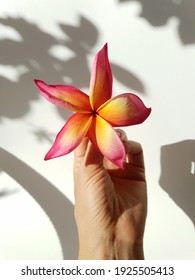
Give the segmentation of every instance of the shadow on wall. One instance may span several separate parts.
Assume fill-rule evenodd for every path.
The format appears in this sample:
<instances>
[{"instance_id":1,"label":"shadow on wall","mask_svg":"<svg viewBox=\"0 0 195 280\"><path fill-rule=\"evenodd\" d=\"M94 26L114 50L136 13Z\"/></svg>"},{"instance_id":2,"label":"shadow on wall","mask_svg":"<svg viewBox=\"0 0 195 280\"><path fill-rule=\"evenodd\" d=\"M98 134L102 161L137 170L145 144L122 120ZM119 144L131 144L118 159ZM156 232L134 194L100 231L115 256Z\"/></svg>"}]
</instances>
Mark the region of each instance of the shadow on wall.
<instances>
[{"instance_id":1,"label":"shadow on wall","mask_svg":"<svg viewBox=\"0 0 195 280\"><path fill-rule=\"evenodd\" d=\"M168 193L168 194L173 200L188 216L191 220L195 227L195 140L185 140L180 142L167 145L161 147L161 174L159 182L162 189Z\"/></svg>"},{"instance_id":2,"label":"shadow on wall","mask_svg":"<svg viewBox=\"0 0 195 280\"><path fill-rule=\"evenodd\" d=\"M64 34L64 38L59 39L48 33L40 29L36 24L28 22L24 19L20 18L0 18L0 26L4 33L4 38L0 37L0 50L1 56L0 63L4 68L11 67L12 72L15 71L18 77L14 80L9 78L9 75L3 76L0 71L0 96L1 100L0 105L0 118L5 117L10 119L22 117L28 113L30 109L31 102L38 100L39 96L36 88L33 82L34 78L41 79L50 84L58 84L62 83L71 84L78 88L89 87L90 71L88 64L88 56L92 54L94 57L93 49L98 41L99 33L95 25L83 16L80 16L78 24L74 26L62 23L57 24ZM133 90L144 93L144 87L142 83L136 76L120 66L113 64L114 72L118 81ZM58 111L62 117L66 119L70 117L71 113L58 107ZM71 52L71 56L67 56L67 51ZM12 35L10 38L10 31Z\"/></svg>"},{"instance_id":3,"label":"shadow on wall","mask_svg":"<svg viewBox=\"0 0 195 280\"><path fill-rule=\"evenodd\" d=\"M165 25L169 19L174 17L179 20L178 27L178 34L182 43L185 45L190 44L195 44L195 34L194 30L195 22L195 1L193 0L146 0L119 0L119 2L139 2L142 6L142 10L139 16L145 19L152 25L156 27Z\"/></svg>"},{"instance_id":4,"label":"shadow on wall","mask_svg":"<svg viewBox=\"0 0 195 280\"><path fill-rule=\"evenodd\" d=\"M31 101L38 100L37 88L35 86L33 80L36 78L41 79L49 83L64 83L64 80L68 79L69 83L82 88L88 84L89 74L89 70L87 64L86 56L95 44L97 39L97 30L93 24L83 17L80 17L79 25L75 28L70 26L61 24L59 25L66 35L64 38L59 40L52 35L43 31L35 24L33 24L21 18L10 18L0 19L1 28L2 27L11 29L18 34L19 39L17 40L7 38L0 41L1 64L5 66L12 66L16 71L22 68L24 73L21 73L16 81L10 80L1 76L0 78L1 92L0 115L9 118L20 118L29 112ZM57 57L52 53L52 48L60 47L62 51L68 48L74 53L73 57L61 59ZM58 111L63 118L67 119L72 114L69 112L58 108ZM87 33L90 39L85 43L86 35ZM66 36L71 37L70 40L66 41ZM85 33L85 36L82 42L82 37Z\"/></svg>"},{"instance_id":5,"label":"shadow on wall","mask_svg":"<svg viewBox=\"0 0 195 280\"><path fill-rule=\"evenodd\" d=\"M0 191L0 198L8 196L14 194L18 192L18 189L11 189L11 190L7 188L1 188ZM1 173L1 169L0 171Z\"/></svg>"},{"instance_id":6,"label":"shadow on wall","mask_svg":"<svg viewBox=\"0 0 195 280\"><path fill-rule=\"evenodd\" d=\"M74 218L74 212L72 203L58 190L53 185L34 170L26 164L5 150L0 147L0 168L19 183L37 202L42 208L48 216L52 223L56 231L60 241L63 255L63 258L71 260L73 259L77 259L78 255L78 241L77 230Z\"/></svg>"}]
</instances>

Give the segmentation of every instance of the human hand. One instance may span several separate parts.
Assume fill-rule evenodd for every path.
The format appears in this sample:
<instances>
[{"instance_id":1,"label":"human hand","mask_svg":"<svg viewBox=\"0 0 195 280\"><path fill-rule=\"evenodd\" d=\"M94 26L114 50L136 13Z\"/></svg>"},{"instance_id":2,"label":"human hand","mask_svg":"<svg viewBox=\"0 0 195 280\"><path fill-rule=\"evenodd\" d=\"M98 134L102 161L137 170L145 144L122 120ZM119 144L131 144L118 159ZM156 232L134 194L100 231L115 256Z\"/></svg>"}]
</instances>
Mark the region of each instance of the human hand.
<instances>
[{"instance_id":1,"label":"human hand","mask_svg":"<svg viewBox=\"0 0 195 280\"><path fill-rule=\"evenodd\" d=\"M79 239L79 259L144 259L143 246L143 240L146 216L147 212L147 193L142 146L140 144L132 141L127 141L125 133L121 130L117 130L125 146L127 156L124 165L124 169L120 169L104 158L102 154L93 146L86 136L75 151L74 168L75 204L75 216L78 229Z\"/></svg>"}]
</instances>

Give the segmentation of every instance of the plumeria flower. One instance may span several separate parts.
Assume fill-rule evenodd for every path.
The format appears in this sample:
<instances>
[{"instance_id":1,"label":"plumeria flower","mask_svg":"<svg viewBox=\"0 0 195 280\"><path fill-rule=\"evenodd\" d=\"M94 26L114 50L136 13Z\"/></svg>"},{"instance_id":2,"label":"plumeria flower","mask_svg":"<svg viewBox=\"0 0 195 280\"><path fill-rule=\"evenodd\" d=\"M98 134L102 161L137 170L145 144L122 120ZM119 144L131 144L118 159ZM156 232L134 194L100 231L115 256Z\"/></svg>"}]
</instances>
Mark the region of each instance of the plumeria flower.
<instances>
[{"instance_id":1,"label":"plumeria flower","mask_svg":"<svg viewBox=\"0 0 195 280\"><path fill-rule=\"evenodd\" d=\"M41 93L47 100L56 105L75 112L69 119L57 135L54 144L45 156L45 160L62 156L67 154L74 150L81 142L86 135L95 147L110 161L120 168L123 168L123 162L126 156L124 145L119 136L113 127L119 127L133 125L142 123L149 115L151 111L151 108L146 108L141 99L133 93L125 93L112 98L112 74L107 52L107 44L105 44L103 48L96 54L94 61L90 83L90 92L89 96L80 90L72 86L66 85L49 85L40 80L35 80L36 85Z\"/></svg>"}]
</instances>

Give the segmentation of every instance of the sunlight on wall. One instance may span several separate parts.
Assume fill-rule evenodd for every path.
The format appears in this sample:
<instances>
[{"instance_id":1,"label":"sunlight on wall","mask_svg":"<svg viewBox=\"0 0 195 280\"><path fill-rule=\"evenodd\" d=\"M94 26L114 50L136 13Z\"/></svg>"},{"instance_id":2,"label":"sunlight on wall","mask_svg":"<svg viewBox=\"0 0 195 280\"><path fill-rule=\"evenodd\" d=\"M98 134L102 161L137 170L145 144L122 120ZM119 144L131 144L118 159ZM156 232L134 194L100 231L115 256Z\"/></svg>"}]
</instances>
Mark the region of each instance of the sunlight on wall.
<instances>
[{"instance_id":1,"label":"sunlight on wall","mask_svg":"<svg viewBox=\"0 0 195 280\"><path fill-rule=\"evenodd\" d=\"M195 97L194 69L195 65L194 56L195 52L194 15L195 2L193 0L181 1L108 0L92 1L88 0L74 1L63 0L41 1L35 0L31 3L27 1L8 0L1 3L0 18L0 155L0 213L3 213L0 222L0 259L77 259L78 241L73 209L74 200L72 171L73 163L73 154L44 163L43 158L51 146L57 133L71 115L71 113L46 102L38 93L33 81L36 77L52 84L69 83L88 92L90 75L94 54L108 41L110 62L113 71L114 85L113 95L131 91L139 95L147 106L152 108L152 115L143 125L124 128L129 138L142 144L144 150L148 188L148 216L145 237L145 254L147 259L195 259L194 223L195 219L195 132L193 122L195 115L194 109Z\"/></svg>"}]
</instances>

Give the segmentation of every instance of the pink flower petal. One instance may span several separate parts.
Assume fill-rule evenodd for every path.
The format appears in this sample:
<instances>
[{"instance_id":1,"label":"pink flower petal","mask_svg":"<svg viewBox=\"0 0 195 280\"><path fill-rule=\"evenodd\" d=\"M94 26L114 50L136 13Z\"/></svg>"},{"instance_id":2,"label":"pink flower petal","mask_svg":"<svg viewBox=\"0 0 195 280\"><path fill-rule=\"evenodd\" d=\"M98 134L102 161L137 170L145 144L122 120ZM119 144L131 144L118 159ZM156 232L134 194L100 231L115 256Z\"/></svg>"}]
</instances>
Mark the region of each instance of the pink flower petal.
<instances>
[{"instance_id":1,"label":"pink flower petal","mask_svg":"<svg viewBox=\"0 0 195 280\"><path fill-rule=\"evenodd\" d=\"M35 80L35 82L42 95L49 101L54 104L69 110L79 112L89 112L91 111L91 107L89 101L89 97L83 92L76 88L72 86L64 85L48 85L42 81L40 80Z\"/></svg>"},{"instance_id":2,"label":"pink flower petal","mask_svg":"<svg viewBox=\"0 0 195 280\"><path fill-rule=\"evenodd\" d=\"M107 44L105 44L105 45L97 54L94 61L91 77L90 84L90 103L93 110L97 110L101 105L109 99L111 98L112 94L112 74L109 61L108 59L107 48Z\"/></svg>"},{"instance_id":3,"label":"pink flower petal","mask_svg":"<svg viewBox=\"0 0 195 280\"><path fill-rule=\"evenodd\" d=\"M122 94L115 97L109 100L100 107L97 112L100 116L110 123L111 125L116 127L119 126L126 126L138 124L142 123L149 115L151 111L151 108L147 108L139 97L133 94L127 93L126 94Z\"/></svg>"},{"instance_id":4,"label":"pink flower petal","mask_svg":"<svg viewBox=\"0 0 195 280\"><path fill-rule=\"evenodd\" d=\"M69 119L61 130L58 134L52 147L47 154L46 153L45 160L46 160L62 156L67 154L74 150L81 142L82 140L85 136L88 131L89 128L92 120L92 116L90 114L74 113Z\"/></svg>"},{"instance_id":5,"label":"pink flower petal","mask_svg":"<svg viewBox=\"0 0 195 280\"><path fill-rule=\"evenodd\" d=\"M95 147L99 149L102 154L109 160L113 163L120 168L123 168L123 162L125 158L125 149L123 144L120 138L110 124L97 115L93 117L92 123L89 130L88 135L91 141Z\"/></svg>"}]
</instances>

